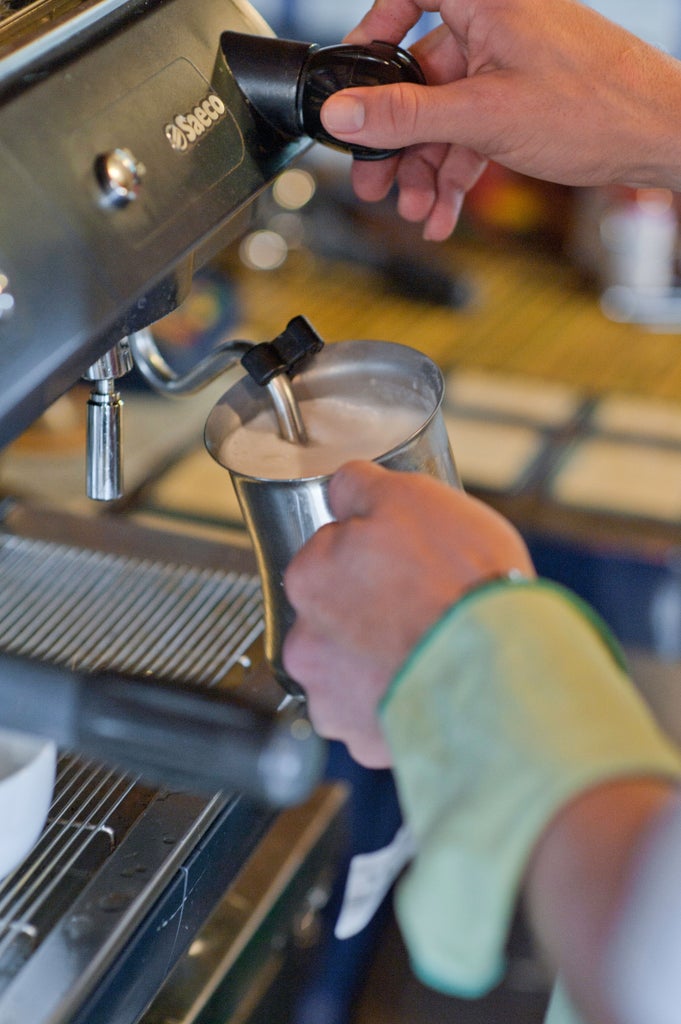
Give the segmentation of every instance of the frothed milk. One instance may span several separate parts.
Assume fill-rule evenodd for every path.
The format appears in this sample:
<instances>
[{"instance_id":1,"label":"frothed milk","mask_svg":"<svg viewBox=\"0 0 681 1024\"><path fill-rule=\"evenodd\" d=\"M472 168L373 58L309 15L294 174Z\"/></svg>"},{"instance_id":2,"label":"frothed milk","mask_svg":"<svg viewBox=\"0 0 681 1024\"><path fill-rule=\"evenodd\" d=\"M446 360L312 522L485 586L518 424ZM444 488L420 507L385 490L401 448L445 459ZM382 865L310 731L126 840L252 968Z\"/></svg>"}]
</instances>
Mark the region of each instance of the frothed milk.
<instances>
[{"instance_id":1,"label":"frothed milk","mask_svg":"<svg viewBox=\"0 0 681 1024\"><path fill-rule=\"evenodd\" d=\"M328 396L302 400L299 405L309 439L308 445L293 444L279 437L274 411L267 408L229 434L219 449L219 462L236 472L258 478L275 480L298 479L332 474L344 463L353 459L375 459L401 444L420 428L428 416L428 411L417 406L370 405L346 398Z\"/></svg>"}]
</instances>

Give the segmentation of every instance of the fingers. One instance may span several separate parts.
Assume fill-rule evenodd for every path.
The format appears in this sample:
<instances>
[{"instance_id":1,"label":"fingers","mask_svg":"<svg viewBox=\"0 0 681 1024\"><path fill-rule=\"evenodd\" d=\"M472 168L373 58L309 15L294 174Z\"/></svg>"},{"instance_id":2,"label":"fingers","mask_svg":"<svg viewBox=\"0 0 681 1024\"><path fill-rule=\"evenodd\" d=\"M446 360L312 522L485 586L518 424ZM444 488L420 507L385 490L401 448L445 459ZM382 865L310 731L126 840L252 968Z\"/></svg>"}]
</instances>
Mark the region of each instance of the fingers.
<instances>
[{"instance_id":1,"label":"fingers","mask_svg":"<svg viewBox=\"0 0 681 1024\"><path fill-rule=\"evenodd\" d=\"M421 37L410 47L410 51L416 59L430 84L438 84L464 77L467 73L466 34L457 33L455 25L441 24ZM397 5L391 2L387 21L377 4L362 21L359 26L346 37L345 42L366 45L377 39L399 44L421 15L422 11L428 9L426 4L413 5L419 8L414 15L400 16ZM438 4L431 4L430 8L435 10Z\"/></svg>"},{"instance_id":2,"label":"fingers","mask_svg":"<svg viewBox=\"0 0 681 1024\"><path fill-rule=\"evenodd\" d=\"M443 161L447 147L442 144L419 148L405 154L399 164L396 177L399 189L398 211L404 219L413 222L427 221L438 200L438 169Z\"/></svg>"},{"instance_id":3,"label":"fingers","mask_svg":"<svg viewBox=\"0 0 681 1024\"><path fill-rule=\"evenodd\" d=\"M398 211L407 222L424 224L423 236L428 240L441 241L449 237L457 224L466 193L474 186L487 164L486 160L473 151L462 147L435 144L406 150L397 158L376 162L354 161L352 171L353 188L360 199L367 201L378 201L386 197L394 181L399 186Z\"/></svg>"},{"instance_id":4,"label":"fingers","mask_svg":"<svg viewBox=\"0 0 681 1024\"><path fill-rule=\"evenodd\" d=\"M303 616L317 631L328 630L333 634L334 617L346 602L352 603L351 596L355 584L350 566L353 555L352 537L344 524L355 518L362 519L370 517L383 500L380 490L390 471L372 463L359 461L346 464L332 477L329 487L329 505L337 522L325 524L314 534L290 562L285 573L284 582L287 598L298 615Z\"/></svg>"},{"instance_id":5,"label":"fingers","mask_svg":"<svg viewBox=\"0 0 681 1024\"><path fill-rule=\"evenodd\" d=\"M464 192L456 189L447 194L438 194L428 216L424 220L423 238L428 241L438 242L446 240L453 232L457 224L463 206Z\"/></svg>"},{"instance_id":6,"label":"fingers","mask_svg":"<svg viewBox=\"0 0 681 1024\"><path fill-rule=\"evenodd\" d=\"M378 148L398 148L422 142L447 141L443 136L444 112L436 94L447 86L432 87L405 83L347 89L332 94L323 104L320 115L324 127L334 136L343 141L368 145Z\"/></svg>"},{"instance_id":7,"label":"fingers","mask_svg":"<svg viewBox=\"0 0 681 1024\"><path fill-rule=\"evenodd\" d=\"M297 614L314 623L317 630L333 621L337 593L342 581L336 585L337 565L336 552L338 545L338 523L329 523L321 527L294 556L287 567L284 576L284 586L287 599Z\"/></svg>"},{"instance_id":8,"label":"fingers","mask_svg":"<svg viewBox=\"0 0 681 1024\"><path fill-rule=\"evenodd\" d=\"M362 200L368 202L378 202L386 198L395 180L400 160L399 156L375 161L354 160L351 168L352 183L355 194Z\"/></svg>"},{"instance_id":9,"label":"fingers","mask_svg":"<svg viewBox=\"0 0 681 1024\"><path fill-rule=\"evenodd\" d=\"M435 9L439 6L437 0L430 3L425 0L375 0L373 6L356 27L346 38L346 42L366 44L378 39L394 43L400 43L409 30L418 22L424 10Z\"/></svg>"},{"instance_id":10,"label":"fingers","mask_svg":"<svg viewBox=\"0 0 681 1024\"><path fill-rule=\"evenodd\" d=\"M399 148L426 143L443 143L459 145L481 151L503 147L502 129L512 123L514 111L507 93L515 92L520 100L520 83L514 80L511 72L491 71L485 75L457 79L440 84L423 85L406 82L369 87L344 89L329 96L321 108L321 117L324 127L339 140L381 148Z\"/></svg>"},{"instance_id":11,"label":"fingers","mask_svg":"<svg viewBox=\"0 0 681 1024\"><path fill-rule=\"evenodd\" d=\"M456 146L435 145L416 147L404 153L397 172L397 180L399 188L398 211L405 220L424 223L424 238L435 241L445 240L450 235L456 226L466 193L475 185L486 165L487 161L471 150Z\"/></svg>"},{"instance_id":12,"label":"fingers","mask_svg":"<svg viewBox=\"0 0 681 1024\"><path fill-rule=\"evenodd\" d=\"M455 108L451 105L446 118L439 112L440 106L458 83L447 86L425 87L407 85L378 87L368 90L346 90L329 98L322 109L322 119L326 128L339 138L390 148L408 147L394 159L374 162L355 161L353 167L353 186L358 197L366 201L378 201L386 197L394 181L399 189L398 211L406 221L424 224L425 239L440 241L448 237L456 226L465 195L477 181L486 165L486 160L476 150L460 144L456 137Z\"/></svg>"},{"instance_id":13,"label":"fingers","mask_svg":"<svg viewBox=\"0 0 681 1024\"><path fill-rule=\"evenodd\" d=\"M287 673L305 689L309 716L317 733L325 738L344 742L352 755L359 763L371 768L384 768L391 764L391 756L380 729L376 713L377 705L388 683L388 677L379 676L370 660L347 650L347 644L338 642L334 639L317 635L306 626L297 621L286 636L283 652L283 660Z\"/></svg>"}]
</instances>

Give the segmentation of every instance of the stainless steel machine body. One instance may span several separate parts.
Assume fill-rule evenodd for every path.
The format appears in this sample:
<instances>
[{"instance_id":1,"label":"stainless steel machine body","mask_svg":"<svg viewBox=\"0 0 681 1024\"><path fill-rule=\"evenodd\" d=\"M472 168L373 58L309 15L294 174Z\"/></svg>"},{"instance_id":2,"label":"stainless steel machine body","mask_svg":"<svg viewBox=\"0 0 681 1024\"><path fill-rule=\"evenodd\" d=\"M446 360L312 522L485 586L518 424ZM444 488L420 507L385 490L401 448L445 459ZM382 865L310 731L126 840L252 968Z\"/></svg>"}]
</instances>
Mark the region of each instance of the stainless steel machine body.
<instances>
[{"instance_id":1,"label":"stainless steel machine body","mask_svg":"<svg viewBox=\"0 0 681 1024\"><path fill-rule=\"evenodd\" d=\"M0 883L0 1022L31 1021L35 1024L134 1024L175 1024L170 1007L184 1006L183 1022L203 1021L202 1005L231 1007L230 1013L262 995L262 970L274 985L289 944L295 945L299 916L318 911L328 894L342 837L344 795L338 786L319 786L297 806L282 811L273 806L291 796L291 757L277 739L281 692L266 669L261 649L262 616L259 580L249 551L122 523L107 524L6 502L0 533L2 717L14 726L27 718L33 727L65 739L53 800L43 835L22 865ZM150 679L148 715L133 683ZM221 773L235 784L216 789L216 763L226 760ZM284 829L287 858L273 840ZM252 798L259 773L262 799ZM219 723L228 715L227 740Z\"/></svg>"},{"instance_id":2,"label":"stainless steel machine body","mask_svg":"<svg viewBox=\"0 0 681 1024\"><path fill-rule=\"evenodd\" d=\"M308 144L262 128L231 75L219 42L225 30L265 34L269 29L251 6L241 1L194 3L189 0L69 0L64 4L37 0L0 7L0 273L6 302L0 321L0 445L15 437L121 339L171 311L186 294L193 269L244 228L238 217L269 182Z\"/></svg>"},{"instance_id":3,"label":"stainless steel machine body","mask_svg":"<svg viewBox=\"0 0 681 1024\"><path fill-rule=\"evenodd\" d=\"M67 518L8 502L2 508L0 538L0 724L55 735L63 748L54 800L44 834L25 863L0 885L0 1024L132 1024L142 1019L171 1021L162 988L175 965L200 964L201 929L214 913L222 920L247 867L264 856L263 877L281 868L260 845L319 778L320 748L303 735L306 725L278 711L282 695L262 661L260 591L254 564L234 549L136 530L112 517ZM84 375L93 380L92 420L105 436L116 437L116 376L128 363L120 343L174 309L188 291L193 271L244 229L252 201L309 143L265 128L236 85L219 44L224 31L268 35L270 30L246 0L4 0L0 13L0 448L14 439ZM226 935L220 963L237 963L246 933L258 940L252 916L259 907L259 925L291 887L298 908L323 871L315 857L338 828L342 798L318 792L293 810L295 829L308 836L275 892L238 891L248 921ZM223 983L217 973L208 984L204 968L196 998L183 983L184 1001L195 1008ZM255 973L271 953L266 945L250 959ZM103 488L118 476L112 461ZM275 940L282 949L283 923Z\"/></svg>"}]
</instances>

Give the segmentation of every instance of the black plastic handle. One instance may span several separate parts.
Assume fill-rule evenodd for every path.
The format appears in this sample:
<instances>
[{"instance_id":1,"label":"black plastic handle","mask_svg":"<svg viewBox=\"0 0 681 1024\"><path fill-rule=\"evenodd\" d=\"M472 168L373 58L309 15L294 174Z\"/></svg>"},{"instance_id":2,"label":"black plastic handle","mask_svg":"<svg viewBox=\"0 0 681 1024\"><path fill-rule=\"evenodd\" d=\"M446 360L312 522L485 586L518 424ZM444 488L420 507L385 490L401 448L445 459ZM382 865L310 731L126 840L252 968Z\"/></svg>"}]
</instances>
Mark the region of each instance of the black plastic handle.
<instances>
[{"instance_id":1,"label":"black plastic handle","mask_svg":"<svg viewBox=\"0 0 681 1024\"><path fill-rule=\"evenodd\" d=\"M290 138L298 138L305 135L334 148L349 152L358 159L378 160L393 155L397 150L380 149L341 142L324 130L320 117L322 105L329 96L341 89L409 82L425 85L425 78L415 58L407 51L393 44L377 41L365 46L343 44L321 47L311 43L225 32L221 41L223 53L241 91L258 113L277 131Z\"/></svg>"},{"instance_id":2,"label":"black plastic handle","mask_svg":"<svg viewBox=\"0 0 681 1024\"><path fill-rule=\"evenodd\" d=\"M318 141L339 149L351 152L355 158L369 160L385 159L399 151L373 148L341 142L329 134L323 127L320 116L322 105L330 95L342 89L409 82L425 85L425 79L419 65L408 51L389 43L375 41L369 47L344 44L311 50L303 71L299 99L300 117L306 134Z\"/></svg>"},{"instance_id":3,"label":"black plastic handle","mask_svg":"<svg viewBox=\"0 0 681 1024\"><path fill-rule=\"evenodd\" d=\"M285 372L291 378L299 371L310 356L316 354L323 348L324 342L304 316L299 315L290 320L284 331L271 341L254 345L241 357L241 364L258 385L265 386L276 376Z\"/></svg>"},{"instance_id":4,"label":"black plastic handle","mask_svg":"<svg viewBox=\"0 0 681 1024\"><path fill-rule=\"evenodd\" d=\"M4 655L0 659L0 722L3 726L53 738L60 747L105 762L160 786L210 794L219 790L238 791L264 805L279 807L304 800L321 778L325 765L325 745L298 710L287 714L272 714L239 701L225 691L107 674L82 675L41 662Z\"/></svg>"}]
</instances>

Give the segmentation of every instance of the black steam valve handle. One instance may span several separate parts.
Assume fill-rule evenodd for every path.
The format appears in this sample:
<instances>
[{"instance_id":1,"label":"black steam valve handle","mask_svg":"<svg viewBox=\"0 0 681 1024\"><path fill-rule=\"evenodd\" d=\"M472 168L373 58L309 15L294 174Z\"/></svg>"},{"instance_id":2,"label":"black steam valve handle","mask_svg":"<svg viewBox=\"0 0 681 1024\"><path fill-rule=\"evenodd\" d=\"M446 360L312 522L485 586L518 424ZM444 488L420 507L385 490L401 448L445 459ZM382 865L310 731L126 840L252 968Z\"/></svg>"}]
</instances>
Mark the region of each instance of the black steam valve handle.
<instances>
[{"instance_id":1,"label":"black steam valve handle","mask_svg":"<svg viewBox=\"0 0 681 1024\"><path fill-rule=\"evenodd\" d=\"M253 346L241 357L241 364L255 382L262 387L268 385L275 376L285 373L291 378L302 368L302 364L310 356L320 351L325 343L304 316L296 316L288 324L284 331L270 342L264 342Z\"/></svg>"},{"instance_id":2,"label":"black steam valve handle","mask_svg":"<svg viewBox=\"0 0 681 1024\"><path fill-rule=\"evenodd\" d=\"M320 47L316 44L226 32L221 39L223 53L241 91L256 110L273 128L291 139L305 135L334 148L349 152L357 159L378 160L394 155L399 150L387 150L341 142L324 129L320 116L321 107L329 96L341 89L409 82L425 85L425 78L419 64L409 52L391 43L375 41L368 45L342 44Z\"/></svg>"}]
</instances>

